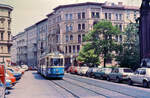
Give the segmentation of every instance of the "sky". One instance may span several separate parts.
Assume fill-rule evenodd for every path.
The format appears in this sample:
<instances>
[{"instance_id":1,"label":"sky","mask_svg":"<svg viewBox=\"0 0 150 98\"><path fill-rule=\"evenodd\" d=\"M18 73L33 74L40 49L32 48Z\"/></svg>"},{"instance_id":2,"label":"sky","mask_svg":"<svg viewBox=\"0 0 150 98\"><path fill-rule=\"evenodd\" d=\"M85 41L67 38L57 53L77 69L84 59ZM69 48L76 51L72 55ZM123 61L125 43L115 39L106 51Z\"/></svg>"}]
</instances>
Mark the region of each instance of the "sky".
<instances>
[{"instance_id":1,"label":"sky","mask_svg":"<svg viewBox=\"0 0 150 98\"><path fill-rule=\"evenodd\" d=\"M123 4L128 5L140 6L141 4L141 0L0 0L0 3L3 4L7 4L13 7L14 8L12 12L12 24L11 22L12 35L15 35L20 32L23 32L25 28L26 28L32 25L45 18L46 18L46 15L52 12L54 8L60 5L69 4L79 3L84 2L97 2L102 3L106 1L111 2L115 2L115 3L119 2L123 2Z\"/></svg>"}]
</instances>

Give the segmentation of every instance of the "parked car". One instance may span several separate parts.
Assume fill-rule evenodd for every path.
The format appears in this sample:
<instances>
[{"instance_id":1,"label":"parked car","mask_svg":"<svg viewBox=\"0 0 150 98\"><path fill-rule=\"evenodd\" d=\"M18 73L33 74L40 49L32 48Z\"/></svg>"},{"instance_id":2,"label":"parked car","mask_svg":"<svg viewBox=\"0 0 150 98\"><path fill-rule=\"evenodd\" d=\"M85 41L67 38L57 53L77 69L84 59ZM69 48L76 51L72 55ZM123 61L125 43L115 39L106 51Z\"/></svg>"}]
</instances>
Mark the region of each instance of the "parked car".
<instances>
[{"instance_id":1,"label":"parked car","mask_svg":"<svg viewBox=\"0 0 150 98\"><path fill-rule=\"evenodd\" d=\"M104 74L104 71L102 71L102 68L98 68L98 70L97 71L93 73L95 79L96 78L102 79L102 75Z\"/></svg>"},{"instance_id":2,"label":"parked car","mask_svg":"<svg viewBox=\"0 0 150 98\"><path fill-rule=\"evenodd\" d=\"M103 79L107 79L107 76L111 73L113 69L111 68L102 68L102 71L104 71L104 74L102 76Z\"/></svg>"},{"instance_id":3,"label":"parked car","mask_svg":"<svg viewBox=\"0 0 150 98\"><path fill-rule=\"evenodd\" d=\"M17 81L18 80L21 78L22 74L18 72L17 72L14 70L9 68L6 70L8 70L13 74Z\"/></svg>"},{"instance_id":4,"label":"parked car","mask_svg":"<svg viewBox=\"0 0 150 98\"><path fill-rule=\"evenodd\" d=\"M79 74L82 75L86 75L86 73L89 68L89 67L84 66L79 68L81 69L78 71L80 71Z\"/></svg>"},{"instance_id":5,"label":"parked car","mask_svg":"<svg viewBox=\"0 0 150 98\"><path fill-rule=\"evenodd\" d=\"M1 80L0 81L0 98L5 98L5 88L6 88L4 84L3 84Z\"/></svg>"},{"instance_id":6,"label":"parked car","mask_svg":"<svg viewBox=\"0 0 150 98\"><path fill-rule=\"evenodd\" d=\"M150 81L150 68L140 68L136 70L133 75L130 75L128 80L128 84L131 85L134 83L142 84L144 88L145 87L149 87Z\"/></svg>"},{"instance_id":7,"label":"parked car","mask_svg":"<svg viewBox=\"0 0 150 98\"><path fill-rule=\"evenodd\" d=\"M71 73L73 69L73 66L70 66L67 71L69 73Z\"/></svg>"},{"instance_id":8,"label":"parked car","mask_svg":"<svg viewBox=\"0 0 150 98\"><path fill-rule=\"evenodd\" d=\"M21 65L21 68L26 69L24 70L28 71L28 66L26 65Z\"/></svg>"},{"instance_id":9,"label":"parked car","mask_svg":"<svg viewBox=\"0 0 150 98\"><path fill-rule=\"evenodd\" d=\"M114 68L111 73L108 74L107 78L108 82L110 80L115 80L115 82L121 82L125 80L128 80L128 76L133 74L133 71L129 68Z\"/></svg>"},{"instance_id":10,"label":"parked car","mask_svg":"<svg viewBox=\"0 0 150 98\"><path fill-rule=\"evenodd\" d=\"M10 74L7 70L5 74L6 78L7 79L11 80L12 85L15 85L16 81L16 78L11 74Z\"/></svg>"},{"instance_id":11,"label":"parked car","mask_svg":"<svg viewBox=\"0 0 150 98\"><path fill-rule=\"evenodd\" d=\"M12 83L10 79L6 79L5 83L6 81L6 88L10 88L13 87Z\"/></svg>"},{"instance_id":12,"label":"parked car","mask_svg":"<svg viewBox=\"0 0 150 98\"><path fill-rule=\"evenodd\" d=\"M78 71L80 67L78 66L73 66L72 68L72 72L70 73L77 74L77 69Z\"/></svg>"},{"instance_id":13,"label":"parked car","mask_svg":"<svg viewBox=\"0 0 150 98\"><path fill-rule=\"evenodd\" d=\"M89 77L93 77L94 76L94 72L95 72L99 69L96 67L91 67L93 68L89 68L86 73L86 76Z\"/></svg>"},{"instance_id":14,"label":"parked car","mask_svg":"<svg viewBox=\"0 0 150 98\"><path fill-rule=\"evenodd\" d=\"M0 64L0 87L1 89L0 94L0 98L5 98L5 94L8 94L6 93L7 89L6 91L6 86L5 73L5 69L4 64Z\"/></svg>"}]
</instances>

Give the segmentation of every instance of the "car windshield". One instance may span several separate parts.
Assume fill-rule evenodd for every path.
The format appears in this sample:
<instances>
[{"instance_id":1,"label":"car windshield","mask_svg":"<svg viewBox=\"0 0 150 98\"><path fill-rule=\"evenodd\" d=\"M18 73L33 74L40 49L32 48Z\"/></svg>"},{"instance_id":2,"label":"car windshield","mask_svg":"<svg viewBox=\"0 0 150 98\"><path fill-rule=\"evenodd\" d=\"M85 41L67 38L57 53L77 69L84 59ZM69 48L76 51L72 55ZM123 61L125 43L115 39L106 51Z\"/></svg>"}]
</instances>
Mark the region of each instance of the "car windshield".
<instances>
[{"instance_id":1,"label":"car windshield","mask_svg":"<svg viewBox=\"0 0 150 98\"><path fill-rule=\"evenodd\" d=\"M132 73L133 71L130 69L124 69L124 72L128 73Z\"/></svg>"},{"instance_id":2,"label":"car windshield","mask_svg":"<svg viewBox=\"0 0 150 98\"><path fill-rule=\"evenodd\" d=\"M63 59L56 58L52 58L54 59L51 59L51 65L54 66L63 66Z\"/></svg>"}]
</instances>

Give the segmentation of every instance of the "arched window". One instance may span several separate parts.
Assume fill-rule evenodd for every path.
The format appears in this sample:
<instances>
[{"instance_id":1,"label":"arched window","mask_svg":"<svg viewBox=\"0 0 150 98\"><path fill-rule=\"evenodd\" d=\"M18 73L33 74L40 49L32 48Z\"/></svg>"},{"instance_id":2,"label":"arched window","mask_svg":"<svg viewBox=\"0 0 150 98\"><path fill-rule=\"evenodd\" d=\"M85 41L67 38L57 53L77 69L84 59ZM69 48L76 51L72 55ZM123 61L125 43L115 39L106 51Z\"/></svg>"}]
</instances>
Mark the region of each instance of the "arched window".
<instances>
[{"instance_id":1,"label":"arched window","mask_svg":"<svg viewBox=\"0 0 150 98\"><path fill-rule=\"evenodd\" d=\"M78 35L78 43L81 43L81 35Z\"/></svg>"},{"instance_id":2,"label":"arched window","mask_svg":"<svg viewBox=\"0 0 150 98\"><path fill-rule=\"evenodd\" d=\"M70 35L70 40L73 40L73 35Z\"/></svg>"}]
</instances>

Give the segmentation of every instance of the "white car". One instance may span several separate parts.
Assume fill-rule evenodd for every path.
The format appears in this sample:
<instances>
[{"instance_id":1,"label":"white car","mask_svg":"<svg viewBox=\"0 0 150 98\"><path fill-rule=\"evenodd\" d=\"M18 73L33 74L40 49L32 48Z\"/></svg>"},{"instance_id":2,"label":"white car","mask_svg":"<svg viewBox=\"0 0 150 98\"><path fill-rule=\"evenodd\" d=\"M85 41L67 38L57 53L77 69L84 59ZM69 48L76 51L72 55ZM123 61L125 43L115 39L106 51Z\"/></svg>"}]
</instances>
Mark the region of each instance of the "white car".
<instances>
[{"instance_id":1,"label":"white car","mask_svg":"<svg viewBox=\"0 0 150 98\"><path fill-rule=\"evenodd\" d=\"M142 84L144 88L145 87L149 87L150 81L150 68L140 68L136 70L134 74L129 76L128 83L130 85L132 85L134 83Z\"/></svg>"},{"instance_id":2,"label":"white car","mask_svg":"<svg viewBox=\"0 0 150 98\"><path fill-rule=\"evenodd\" d=\"M80 67L80 75L85 75L87 71L89 68L90 67Z\"/></svg>"}]
</instances>

